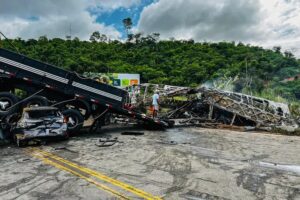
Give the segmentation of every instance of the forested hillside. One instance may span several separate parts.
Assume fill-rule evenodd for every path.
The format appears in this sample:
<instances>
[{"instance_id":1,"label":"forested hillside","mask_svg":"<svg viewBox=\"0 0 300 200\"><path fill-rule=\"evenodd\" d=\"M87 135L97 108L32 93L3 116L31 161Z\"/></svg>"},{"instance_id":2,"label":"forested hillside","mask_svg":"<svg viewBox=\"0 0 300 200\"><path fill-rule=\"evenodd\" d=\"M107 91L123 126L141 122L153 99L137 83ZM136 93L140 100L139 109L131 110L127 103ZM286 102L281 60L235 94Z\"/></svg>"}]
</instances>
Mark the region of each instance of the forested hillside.
<instances>
[{"instance_id":1,"label":"forested hillside","mask_svg":"<svg viewBox=\"0 0 300 200\"><path fill-rule=\"evenodd\" d=\"M297 95L299 99L300 84L299 80L282 84L281 80L300 74L300 61L295 58L290 52L281 52L280 47L276 47L272 50L262 48L241 43L230 42L210 43L205 42L201 43L197 43L192 40L187 41L171 40L159 40L159 34L154 34L144 37L139 34L131 36L127 42L114 41L108 40L106 36L95 32L91 37L91 41L81 41L77 38L70 40L65 40L57 38L53 39L48 39L44 36L37 40L31 39L26 41L21 39L11 40L1 40L1 47L17 51L8 43L12 43L21 53L33 58L47 62L79 73L90 72L104 72L137 73L141 74L142 82L160 83L167 84L185 86L197 86L208 81L219 79L226 79L235 77L234 86L234 90L240 92L249 92L263 96L281 96L287 99L294 99Z\"/></svg>"}]
</instances>

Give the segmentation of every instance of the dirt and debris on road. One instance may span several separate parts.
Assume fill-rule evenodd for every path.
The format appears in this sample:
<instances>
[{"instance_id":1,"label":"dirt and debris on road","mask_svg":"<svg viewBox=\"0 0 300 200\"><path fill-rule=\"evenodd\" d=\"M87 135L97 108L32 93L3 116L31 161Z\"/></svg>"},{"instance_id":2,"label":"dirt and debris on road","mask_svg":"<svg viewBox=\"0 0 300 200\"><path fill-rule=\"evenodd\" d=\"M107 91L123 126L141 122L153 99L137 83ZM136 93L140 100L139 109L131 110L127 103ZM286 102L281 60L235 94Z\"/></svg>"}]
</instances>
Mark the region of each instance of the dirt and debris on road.
<instances>
[{"instance_id":1,"label":"dirt and debris on road","mask_svg":"<svg viewBox=\"0 0 300 200\"><path fill-rule=\"evenodd\" d=\"M6 200L19 199L90 199L114 199L118 198L143 199L140 195L144 195L150 199L222 199L300 199L300 137L267 134L255 132L244 132L198 128L177 128L164 131L143 131L145 136L122 135L120 129L103 129L104 134L97 134L89 135L83 134L58 143L51 143L46 146L34 147L34 153L27 153L33 147L23 148L16 148L12 146L0 147L0 199ZM98 147L99 139L104 138L118 138L118 142L112 146L106 147ZM111 188L116 194L104 190L101 186ZM129 129L125 131L141 131L139 130ZM116 196L119 192L124 197ZM69 169L63 169L72 165Z\"/></svg>"}]
</instances>

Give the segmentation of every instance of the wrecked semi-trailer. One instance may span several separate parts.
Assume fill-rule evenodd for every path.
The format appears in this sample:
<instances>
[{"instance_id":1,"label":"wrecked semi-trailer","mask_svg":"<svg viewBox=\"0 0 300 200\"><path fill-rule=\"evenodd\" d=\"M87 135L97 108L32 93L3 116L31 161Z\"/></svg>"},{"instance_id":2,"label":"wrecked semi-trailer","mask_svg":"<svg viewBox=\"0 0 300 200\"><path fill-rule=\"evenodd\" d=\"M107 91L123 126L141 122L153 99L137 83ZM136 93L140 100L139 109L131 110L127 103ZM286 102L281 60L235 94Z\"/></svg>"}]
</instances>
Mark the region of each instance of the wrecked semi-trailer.
<instances>
[{"instance_id":1,"label":"wrecked semi-trailer","mask_svg":"<svg viewBox=\"0 0 300 200\"><path fill-rule=\"evenodd\" d=\"M31 106L54 106L59 108L62 113L70 119L73 123L68 125L69 131L76 131L83 127L84 121L92 117L97 124L102 124L105 114L109 112L128 116L139 120L145 123L160 127L166 127L166 123L157 119L153 119L144 114L132 111L127 108L127 103L128 95L127 91L83 77L75 72L67 71L57 67L32 59L20 54L0 48L0 119L8 124L14 119L13 115L17 113L21 113L23 108ZM21 91L22 98L16 95Z\"/></svg>"}]
</instances>

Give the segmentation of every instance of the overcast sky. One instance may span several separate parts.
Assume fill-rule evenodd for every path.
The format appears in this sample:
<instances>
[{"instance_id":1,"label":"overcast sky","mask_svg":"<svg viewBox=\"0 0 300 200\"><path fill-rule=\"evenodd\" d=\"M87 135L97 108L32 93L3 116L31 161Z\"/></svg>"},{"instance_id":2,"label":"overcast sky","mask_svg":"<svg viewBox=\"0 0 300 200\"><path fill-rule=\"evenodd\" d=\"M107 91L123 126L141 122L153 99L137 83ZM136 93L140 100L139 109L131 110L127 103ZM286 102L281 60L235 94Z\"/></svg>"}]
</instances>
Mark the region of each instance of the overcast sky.
<instances>
[{"instance_id":1,"label":"overcast sky","mask_svg":"<svg viewBox=\"0 0 300 200\"><path fill-rule=\"evenodd\" d=\"M72 36L85 40L89 39L92 32L97 31L107 35L113 39L124 39L125 34L122 22L122 18L132 17L134 24L133 30L136 32L142 32L146 34L156 32L161 33L161 38L166 39L173 37L179 39L193 39L197 41L240 41L269 48L280 45L283 49L292 51L298 57L300 57L300 0L214 0L210 1L206 0L0 0L0 30L10 38L20 37L25 39L32 38L37 38L42 35L46 35L50 38L57 37L65 38L65 36L70 34L70 26Z\"/></svg>"}]
</instances>

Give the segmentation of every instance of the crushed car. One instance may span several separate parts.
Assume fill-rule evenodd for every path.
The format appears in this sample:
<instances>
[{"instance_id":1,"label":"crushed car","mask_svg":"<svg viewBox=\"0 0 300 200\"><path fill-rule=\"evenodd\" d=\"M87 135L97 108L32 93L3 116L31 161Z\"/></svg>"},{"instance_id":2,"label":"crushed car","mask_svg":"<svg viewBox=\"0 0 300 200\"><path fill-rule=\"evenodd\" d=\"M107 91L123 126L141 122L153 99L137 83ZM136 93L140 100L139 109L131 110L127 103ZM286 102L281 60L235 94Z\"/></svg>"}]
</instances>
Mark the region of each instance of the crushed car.
<instances>
[{"instance_id":1,"label":"crushed car","mask_svg":"<svg viewBox=\"0 0 300 200\"><path fill-rule=\"evenodd\" d=\"M51 107L47 106L47 107L41 106L43 107L32 107L24 109L21 117L16 124L12 131L12 134L16 143L20 147L26 145L30 141L38 141L45 140L53 138L61 138L65 139L68 138L67 123L67 118L62 115L60 111L55 107Z\"/></svg>"}]
</instances>

